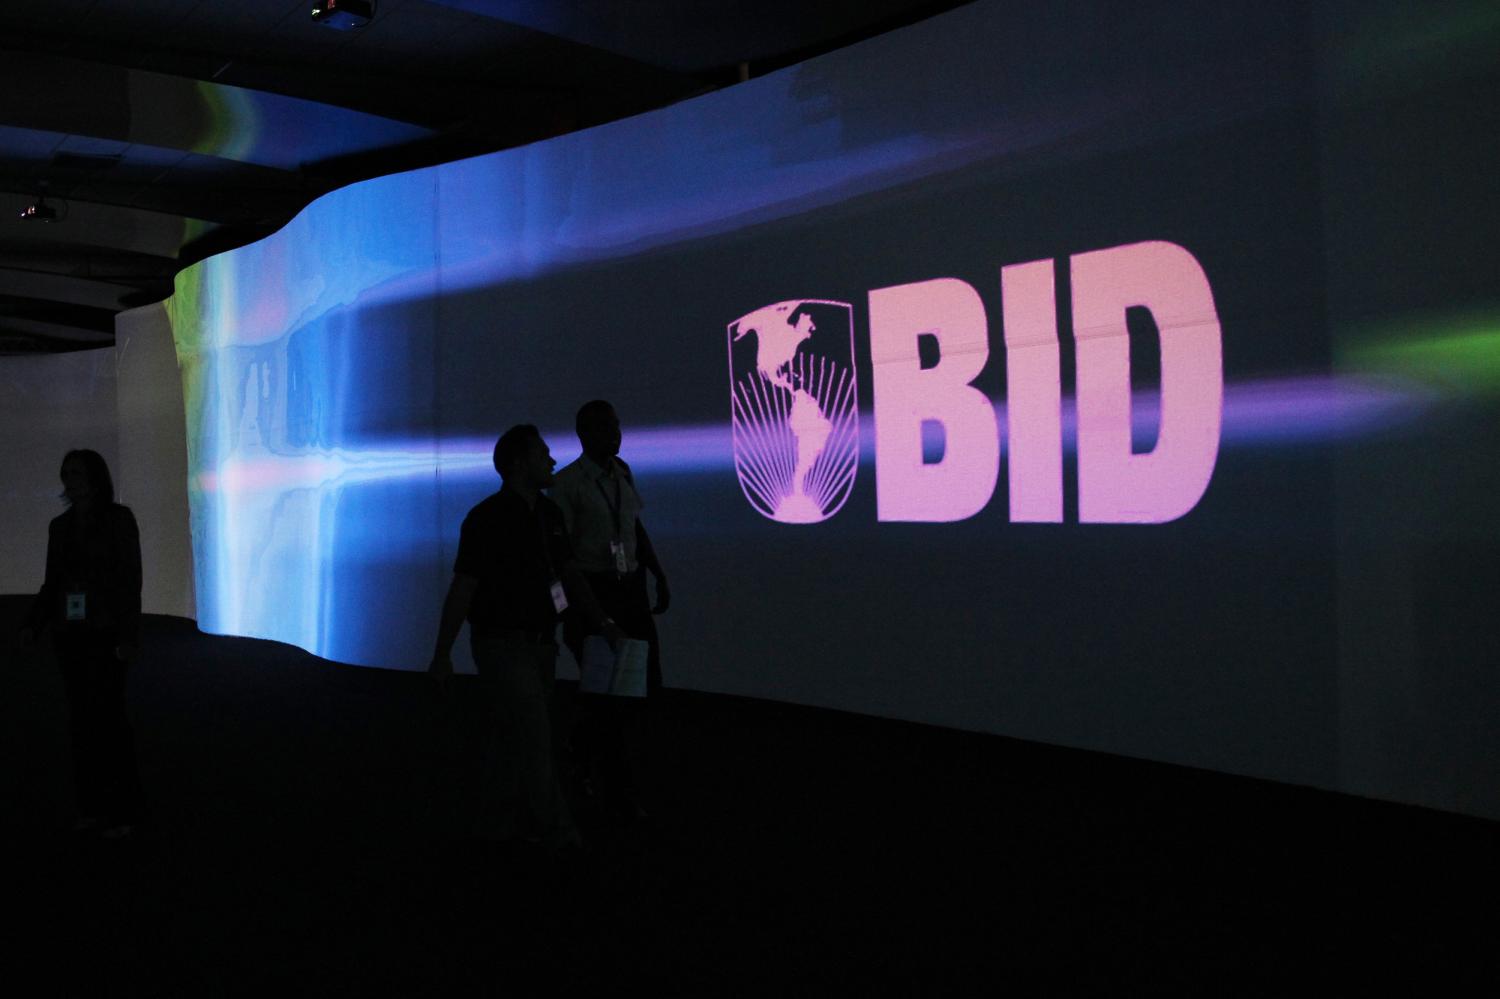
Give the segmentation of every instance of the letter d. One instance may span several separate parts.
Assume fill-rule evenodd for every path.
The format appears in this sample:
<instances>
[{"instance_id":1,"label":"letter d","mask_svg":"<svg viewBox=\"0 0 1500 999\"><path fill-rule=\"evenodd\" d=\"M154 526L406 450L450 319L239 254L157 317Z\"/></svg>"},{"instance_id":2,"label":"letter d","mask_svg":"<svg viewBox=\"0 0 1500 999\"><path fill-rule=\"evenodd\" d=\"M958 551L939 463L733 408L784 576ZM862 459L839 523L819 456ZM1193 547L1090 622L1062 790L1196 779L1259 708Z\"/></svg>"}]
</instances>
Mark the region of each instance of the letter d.
<instances>
[{"instance_id":1,"label":"letter d","mask_svg":"<svg viewBox=\"0 0 1500 999\"><path fill-rule=\"evenodd\" d=\"M1181 517L1199 502L1212 475L1219 447L1223 399L1222 334L1208 279L1195 257L1183 247L1168 242L1143 242L1072 256L1071 263L1073 323L1076 343L1079 518L1084 523L1162 523ZM1132 454L1131 393L1126 309L1140 305L1150 309L1160 334L1160 421L1156 447L1150 453Z\"/></svg>"},{"instance_id":2,"label":"letter d","mask_svg":"<svg viewBox=\"0 0 1500 999\"><path fill-rule=\"evenodd\" d=\"M942 278L870 291L869 296L878 520L946 522L964 520L980 511L991 498L997 478L1000 448L998 424L992 402L970 383L985 366L989 351L985 311L976 290L960 279ZM927 420L939 423L944 429L945 448L942 460L929 464L923 461L922 426ZM939 347L939 361L928 369L921 368L918 339L921 334L933 335Z\"/></svg>"}]
</instances>

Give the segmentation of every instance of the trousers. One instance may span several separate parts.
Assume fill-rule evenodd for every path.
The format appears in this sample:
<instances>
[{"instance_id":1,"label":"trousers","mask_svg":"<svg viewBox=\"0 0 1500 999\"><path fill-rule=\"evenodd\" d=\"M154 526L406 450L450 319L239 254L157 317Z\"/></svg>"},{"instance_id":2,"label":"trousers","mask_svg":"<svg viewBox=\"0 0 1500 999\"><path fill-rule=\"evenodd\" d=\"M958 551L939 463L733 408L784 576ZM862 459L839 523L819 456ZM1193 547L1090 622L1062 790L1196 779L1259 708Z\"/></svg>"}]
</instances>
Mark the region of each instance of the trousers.
<instances>
[{"instance_id":1,"label":"trousers","mask_svg":"<svg viewBox=\"0 0 1500 999\"><path fill-rule=\"evenodd\" d=\"M133 734L126 711L125 689L128 666L114 654L116 640L112 632L84 633L57 636L54 646L61 669L68 709L74 785L79 814L112 823L133 823L139 820L143 804L143 794L138 772Z\"/></svg>"},{"instance_id":2,"label":"trousers","mask_svg":"<svg viewBox=\"0 0 1500 999\"><path fill-rule=\"evenodd\" d=\"M483 765L485 783L480 812L484 834L501 839L532 839L556 847L578 838L557 774L551 728L551 704L555 681L557 646L505 633L471 638L471 648L484 693L494 713L486 737Z\"/></svg>"},{"instance_id":3,"label":"trousers","mask_svg":"<svg viewBox=\"0 0 1500 999\"><path fill-rule=\"evenodd\" d=\"M600 605L628 637L648 642L647 697L643 700L596 694L578 694L576 703L577 717L572 739L580 771L597 776L606 809L627 814L636 808L640 794L639 779L646 746L648 714L662 687L659 641L648 594L645 570L639 569L620 578L612 573L586 574L593 592ZM580 664L584 628L574 619L567 633L570 650Z\"/></svg>"}]
</instances>

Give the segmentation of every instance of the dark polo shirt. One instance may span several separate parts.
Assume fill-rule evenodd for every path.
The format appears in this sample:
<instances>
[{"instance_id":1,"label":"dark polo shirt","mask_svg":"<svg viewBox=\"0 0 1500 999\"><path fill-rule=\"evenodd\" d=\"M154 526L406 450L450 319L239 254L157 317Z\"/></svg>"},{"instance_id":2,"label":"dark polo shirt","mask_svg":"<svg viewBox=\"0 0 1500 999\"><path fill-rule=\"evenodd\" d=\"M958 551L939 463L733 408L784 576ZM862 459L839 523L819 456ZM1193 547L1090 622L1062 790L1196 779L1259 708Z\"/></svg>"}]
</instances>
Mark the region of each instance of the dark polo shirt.
<instances>
[{"instance_id":1,"label":"dark polo shirt","mask_svg":"<svg viewBox=\"0 0 1500 999\"><path fill-rule=\"evenodd\" d=\"M573 557L561 509L543 495L531 509L519 495L503 489L474 506L462 524L454 573L479 580L467 617L473 635L483 637L514 630L552 634L559 617L553 605L550 586Z\"/></svg>"}]
</instances>

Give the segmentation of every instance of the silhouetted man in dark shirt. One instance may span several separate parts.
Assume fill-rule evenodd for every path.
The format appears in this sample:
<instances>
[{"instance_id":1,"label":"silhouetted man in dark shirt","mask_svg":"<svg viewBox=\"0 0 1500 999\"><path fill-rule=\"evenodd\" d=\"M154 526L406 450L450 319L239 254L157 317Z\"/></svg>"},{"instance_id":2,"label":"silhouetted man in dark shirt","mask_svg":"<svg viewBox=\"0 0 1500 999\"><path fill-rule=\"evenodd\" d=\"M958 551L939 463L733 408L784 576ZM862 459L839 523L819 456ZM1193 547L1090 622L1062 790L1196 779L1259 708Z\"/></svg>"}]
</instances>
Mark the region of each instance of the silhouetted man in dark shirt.
<instances>
[{"instance_id":1,"label":"silhouetted man in dark shirt","mask_svg":"<svg viewBox=\"0 0 1500 999\"><path fill-rule=\"evenodd\" d=\"M494 785L485 792L497 796L500 812L493 831L501 839L524 838L559 848L579 841L557 781L553 762L549 706L557 654L556 629L561 612L571 604L614 643L623 635L613 621L604 616L575 566L561 511L539 491L551 483L555 461L534 425L519 425L508 430L495 445L494 464L504 481L501 490L475 506L463 521L453 579L446 597L430 671L442 684L452 672L450 650L464 619L469 620L474 661L496 710L497 736L487 767Z\"/></svg>"}]
</instances>

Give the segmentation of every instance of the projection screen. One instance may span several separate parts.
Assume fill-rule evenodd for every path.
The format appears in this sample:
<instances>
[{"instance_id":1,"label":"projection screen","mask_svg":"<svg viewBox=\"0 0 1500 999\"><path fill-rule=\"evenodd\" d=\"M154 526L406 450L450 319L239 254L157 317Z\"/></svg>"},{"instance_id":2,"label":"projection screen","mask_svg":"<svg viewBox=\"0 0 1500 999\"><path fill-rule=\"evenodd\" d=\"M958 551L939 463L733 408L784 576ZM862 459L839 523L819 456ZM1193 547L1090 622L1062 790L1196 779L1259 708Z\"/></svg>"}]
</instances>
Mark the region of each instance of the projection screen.
<instances>
[{"instance_id":1,"label":"projection screen","mask_svg":"<svg viewBox=\"0 0 1500 999\"><path fill-rule=\"evenodd\" d=\"M574 456L573 411L592 397L613 401L676 601L662 626L668 684L801 702L1482 811L1497 808L1479 730L1424 751L1464 763L1435 785L1378 738L1414 653L1360 643L1391 597L1359 567L1390 563L1392 539L1441 537L1455 551L1495 550L1494 527L1419 519L1415 528L1387 524L1388 453L1494 424L1493 381L1454 381L1402 356L1437 337L1494 337L1478 270L1446 291L1470 319L1407 338L1402 324L1431 303L1389 279L1418 256L1348 216L1369 144L1384 141L1360 110L1386 98L1348 64L1359 19L1300 4L1261 4L1184 16L1168 3L1108 11L1085 4L1035 10L983 2L775 74L654 113L512 151L361 183L321 198L275 236L184 270L168 308L183 374L198 622L207 631L276 639L344 663L415 670L426 663L464 512L497 486L490 447L509 424L536 422L562 463ZM1450 690L1403 730L1426 733L1443 724Z\"/></svg>"}]
</instances>

